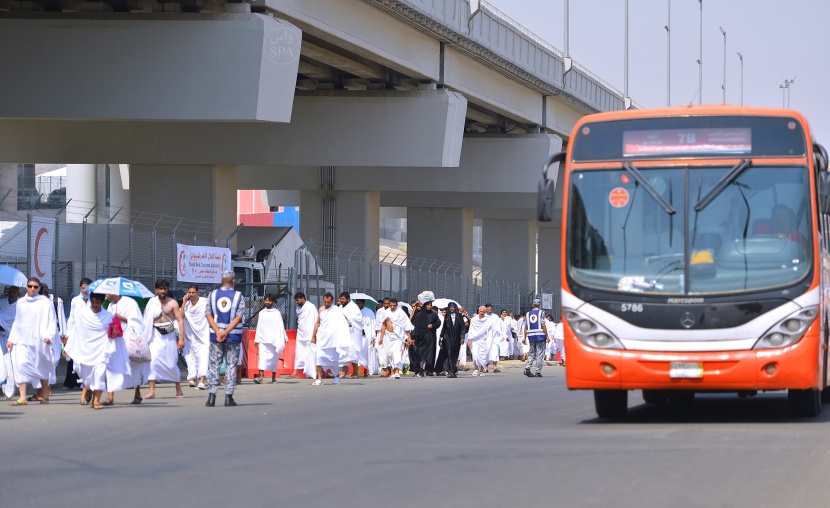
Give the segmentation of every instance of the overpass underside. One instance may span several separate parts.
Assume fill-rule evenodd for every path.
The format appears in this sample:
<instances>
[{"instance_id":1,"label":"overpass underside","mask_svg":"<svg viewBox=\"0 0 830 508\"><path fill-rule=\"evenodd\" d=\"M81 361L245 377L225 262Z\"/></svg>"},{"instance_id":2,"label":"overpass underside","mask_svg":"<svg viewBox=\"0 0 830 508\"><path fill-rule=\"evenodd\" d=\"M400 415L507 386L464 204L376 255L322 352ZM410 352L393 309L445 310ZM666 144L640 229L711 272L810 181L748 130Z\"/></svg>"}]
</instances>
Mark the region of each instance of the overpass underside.
<instances>
[{"instance_id":1,"label":"overpass underside","mask_svg":"<svg viewBox=\"0 0 830 508\"><path fill-rule=\"evenodd\" d=\"M215 230L235 222L236 189L292 190L301 204L304 237L322 229L320 167L334 168L330 197L339 203L333 240L378 250L379 207L406 207L410 228L409 254L471 265L472 219L481 218L484 226L484 268L518 273L524 288L534 287L537 235L542 259L558 260L557 228L537 228L533 212L540 164L547 154L560 149L573 123L584 113L618 107L611 92L577 72L563 79L560 60L514 30L516 59L480 43L493 19L488 12L465 28L459 22L465 4L460 0L443 0L441 13L412 11L411 2L355 0L279 0L245 3L227 3L192 0L162 3L131 0L88 2L40 0L27 2L0 0L0 44L14 50L0 53L0 67L9 78L0 83L0 163L69 163L68 198L94 200L92 163L108 163L119 172L110 184L129 210L150 210L213 221ZM539 281L558 278L556 266L544 273L540 262ZM534 73L522 62L537 62ZM118 220L130 221L127 211Z\"/></svg>"}]
</instances>

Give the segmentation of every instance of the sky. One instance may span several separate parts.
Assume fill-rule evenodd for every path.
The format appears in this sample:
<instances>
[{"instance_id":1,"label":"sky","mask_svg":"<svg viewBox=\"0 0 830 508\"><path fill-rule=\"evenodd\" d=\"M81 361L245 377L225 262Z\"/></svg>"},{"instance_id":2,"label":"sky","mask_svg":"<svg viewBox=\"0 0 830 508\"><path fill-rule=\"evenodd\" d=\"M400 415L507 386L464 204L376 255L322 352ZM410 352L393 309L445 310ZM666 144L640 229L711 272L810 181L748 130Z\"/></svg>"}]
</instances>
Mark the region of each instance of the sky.
<instances>
[{"instance_id":1,"label":"sky","mask_svg":"<svg viewBox=\"0 0 830 508\"><path fill-rule=\"evenodd\" d=\"M745 106L782 107L784 81L796 78L789 90L791 108L799 111L807 117L816 140L830 147L830 65L826 64L830 43L826 25L830 15L830 2L823 0L703 0L703 103L723 103L724 38L719 26L726 30L726 103L739 104L741 93L741 67L737 52L743 53L743 98ZM629 0L629 96L643 107L661 107L667 104L667 43L668 3L671 2L671 105L697 104L700 40L700 4L698 0ZM625 0L569 0L570 57L622 92L624 88ZM487 0L490 4L559 49L564 50L564 0Z\"/></svg>"}]
</instances>

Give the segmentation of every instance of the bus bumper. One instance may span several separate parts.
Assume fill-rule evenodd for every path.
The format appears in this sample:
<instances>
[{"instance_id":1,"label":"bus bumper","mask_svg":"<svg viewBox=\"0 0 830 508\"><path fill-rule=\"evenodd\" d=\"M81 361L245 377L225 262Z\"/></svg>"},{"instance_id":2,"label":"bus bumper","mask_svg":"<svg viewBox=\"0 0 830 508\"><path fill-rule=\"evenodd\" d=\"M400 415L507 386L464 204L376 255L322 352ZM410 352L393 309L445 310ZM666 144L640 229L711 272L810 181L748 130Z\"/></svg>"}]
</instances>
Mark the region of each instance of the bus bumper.
<instances>
[{"instance_id":1,"label":"bus bumper","mask_svg":"<svg viewBox=\"0 0 830 508\"><path fill-rule=\"evenodd\" d=\"M704 352L660 352L600 349L588 347L571 335L566 340L567 363L566 374L568 389L641 389L719 391L743 391L822 388L823 381L820 375L820 343L818 331L811 328L799 342L785 348L754 350ZM674 378L670 376L671 362L701 362L703 375L693 378Z\"/></svg>"}]
</instances>

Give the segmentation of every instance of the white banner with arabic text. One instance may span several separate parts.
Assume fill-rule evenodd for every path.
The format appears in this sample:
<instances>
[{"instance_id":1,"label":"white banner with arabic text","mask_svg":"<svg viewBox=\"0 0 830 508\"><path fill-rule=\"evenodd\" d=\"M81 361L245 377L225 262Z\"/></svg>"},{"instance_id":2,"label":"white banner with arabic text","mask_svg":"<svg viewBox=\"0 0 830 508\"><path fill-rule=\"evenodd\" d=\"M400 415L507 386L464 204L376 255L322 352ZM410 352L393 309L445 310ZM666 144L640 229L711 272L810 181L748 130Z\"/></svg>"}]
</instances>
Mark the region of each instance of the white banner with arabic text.
<instances>
[{"instance_id":1,"label":"white banner with arabic text","mask_svg":"<svg viewBox=\"0 0 830 508\"><path fill-rule=\"evenodd\" d=\"M177 243L177 282L207 283L219 284L221 280L222 271L231 270L231 254L230 249L225 248L201 246L194 246Z\"/></svg>"}]
</instances>

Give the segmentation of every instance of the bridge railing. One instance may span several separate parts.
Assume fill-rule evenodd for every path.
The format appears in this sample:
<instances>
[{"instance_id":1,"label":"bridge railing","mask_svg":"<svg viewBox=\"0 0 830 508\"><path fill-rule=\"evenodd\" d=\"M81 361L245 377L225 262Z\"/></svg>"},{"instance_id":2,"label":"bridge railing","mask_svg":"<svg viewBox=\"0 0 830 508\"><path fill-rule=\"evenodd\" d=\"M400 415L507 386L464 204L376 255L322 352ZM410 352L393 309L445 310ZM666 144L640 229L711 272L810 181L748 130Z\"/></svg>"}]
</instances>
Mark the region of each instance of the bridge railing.
<instances>
[{"instance_id":1,"label":"bridge railing","mask_svg":"<svg viewBox=\"0 0 830 508\"><path fill-rule=\"evenodd\" d=\"M564 56L563 52L514 20L509 16L485 1L481 2L482 7L478 15L468 24L467 17L468 8L467 0L397 0L396 3L407 5L436 22L454 31L459 38L468 40L484 48L495 56L521 69L539 80L539 85L551 91L556 90L566 93L598 111L618 110L624 108L623 93L583 66L575 62L572 71L564 78ZM498 63L494 63L494 67L499 67Z\"/></svg>"}]
</instances>

